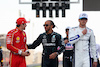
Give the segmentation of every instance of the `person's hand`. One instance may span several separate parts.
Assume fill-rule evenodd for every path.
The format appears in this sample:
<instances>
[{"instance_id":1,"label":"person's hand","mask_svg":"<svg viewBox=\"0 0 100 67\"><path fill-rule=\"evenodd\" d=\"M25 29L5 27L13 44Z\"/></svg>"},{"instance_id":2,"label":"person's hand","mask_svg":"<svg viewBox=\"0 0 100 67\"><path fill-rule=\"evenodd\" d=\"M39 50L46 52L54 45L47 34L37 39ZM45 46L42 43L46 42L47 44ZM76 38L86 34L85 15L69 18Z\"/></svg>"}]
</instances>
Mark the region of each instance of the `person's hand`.
<instances>
[{"instance_id":1,"label":"person's hand","mask_svg":"<svg viewBox=\"0 0 100 67\"><path fill-rule=\"evenodd\" d=\"M58 54L56 53L58 52L55 52L49 55L49 59L55 59Z\"/></svg>"},{"instance_id":2,"label":"person's hand","mask_svg":"<svg viewBox=\"0 0 100 67\"><path fill-rule=\"evenodd\" d=\"M21 56L29 56L30 54L31 53L23 52L22 51Z\"/></svg>"},{"instance_id":3,"label":"person's hand","mask_svg":"<svg viewBox=\"0 0 100 67\"><path fill-rule=\"evenodd\" d=\"M93 62L93 67L97 67L97 62Z\"/></svg>"},{"instance_id":4,"label":"person's hand","mask_svg":"<svg viewBox=\"0 0 100 67\"><path fill-rule=\"evenodd\" d=\"M30 54L29 50L27 53L28 55L27 56L31 55Z\"/></svg>"},{"instance_id":5,"label":"person's hand","mask_svg":"<svg viewBox=\"0 0 100 67\"><path fill-rule=\"evenodd\" d=\"M68 39L64 40L65 45L67 42L68 44Z\"/></svg>"},{"instance_id":6,"label":"person's hand","mask_svg":"<svg viewBox=\"0 0 100 67\"><path fill-rule=\"evenodd\" d=\"M87 29L85 29L82 31L82 32L84 36L87 32Z\"/></svg>"}]
</instances>

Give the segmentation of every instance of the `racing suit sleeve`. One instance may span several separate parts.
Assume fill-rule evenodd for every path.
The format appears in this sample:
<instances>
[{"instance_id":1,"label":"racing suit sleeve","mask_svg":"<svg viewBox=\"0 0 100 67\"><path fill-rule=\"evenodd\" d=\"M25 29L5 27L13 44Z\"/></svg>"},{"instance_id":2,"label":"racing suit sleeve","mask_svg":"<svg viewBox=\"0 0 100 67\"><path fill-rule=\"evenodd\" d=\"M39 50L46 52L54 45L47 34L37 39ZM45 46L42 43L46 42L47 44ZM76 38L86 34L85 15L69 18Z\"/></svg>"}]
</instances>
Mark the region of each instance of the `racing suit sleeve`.
<instances>
[{"instance_id":1,"label":"racing suit sleeve","mask_svg":"<svg viewBox=\"0 0 100 67\"><path fill-rule=\"evenodd\" d=\"M27 45L28 47L28 49L34 49L41 44L39 43L42 43L42 35L38 35L40 36L31 44Z\"/></svg>"},{"instance_id":2,"label":"racing suit sleeve","mask_svg":"<svg viewBox=\"0 0 100 67\"><path fill-rule=\"evenodd\" d=\"M78 41L79 41L79 40L83 35L84 34L80 31L81 32L77 32L73 29L70 29L69 31L69 35L68 40L69 38L69 43L74 44Z\"/></svg>"},{"instance_id":3,"label":"racing suit sleeve","mask_svg":"<svg viewBox=\"0 0 100 67\"><path fill-rule=\"evenodd\" d=\"M17 53L21 50L13 46L14 33L10 31L10 33L9 31L6 37L6 41L7 49L8 49L13 52Z\"/></svg>"},{"instance_id":4,"label":"racing suit sleeve","mask_svg":"<svg viewBox=\"0 0 100 67\"><path fill-rule=\"evenodd\" d=\"M96 46L95 37L93 31L92 32L90 38L90 46L92 54L93 54L94 62L97 62L97 57L96 50Z\"/></svg>"},{"instance_id":5,"label":"racing suit sleeve","mask_svg":"<svg viewBox=\"0 0 100 67\"><path fill-rule=\"evenodd\" d=\"M57 45L61 48L58 50L57 49L58 54L60 54L65 51L65 49L64 45L65 45L64 41L61 36L60 34L57 38L57 43L56 41Z\"/></svg>"}]
</instances>

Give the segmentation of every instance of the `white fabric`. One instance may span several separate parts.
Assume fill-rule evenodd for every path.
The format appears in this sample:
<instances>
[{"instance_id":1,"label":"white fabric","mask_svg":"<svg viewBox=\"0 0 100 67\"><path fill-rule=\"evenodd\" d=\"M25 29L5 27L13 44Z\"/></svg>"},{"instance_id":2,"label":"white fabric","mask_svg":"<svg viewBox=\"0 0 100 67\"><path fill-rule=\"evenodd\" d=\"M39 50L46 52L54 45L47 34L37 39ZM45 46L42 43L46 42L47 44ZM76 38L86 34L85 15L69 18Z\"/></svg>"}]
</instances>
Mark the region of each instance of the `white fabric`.
<instances>
[{"instance_id":1,"label":"white fabric","mask_svg":"<svg viewBox=\"0 0 100 67\"><path fill-rule=\"evenodd\" d=\"M86 18L88 19L88 15L86 13L82 13L79 15L79 19Z\"/></svg>"},{"instance_id":2,"label":"white fabric","mask_svg":"<svg viewBox=\"0 0 100 67\"><path fill-rule=\"evenodd\" d=\"M75 44L75 67L90 67L89 56L89 43L90 45L92 54L93 54L94 61L97 62L96 53L96 47L95 38L92 30L88 28L80 28L79 26L74 28L73 28L69 30L69 43L74 44ZM87 33L84 35L83 36L82 31L85 29L87 29ZM90 44L89 42L90 39Z\"/></svg>"}]
</instances>

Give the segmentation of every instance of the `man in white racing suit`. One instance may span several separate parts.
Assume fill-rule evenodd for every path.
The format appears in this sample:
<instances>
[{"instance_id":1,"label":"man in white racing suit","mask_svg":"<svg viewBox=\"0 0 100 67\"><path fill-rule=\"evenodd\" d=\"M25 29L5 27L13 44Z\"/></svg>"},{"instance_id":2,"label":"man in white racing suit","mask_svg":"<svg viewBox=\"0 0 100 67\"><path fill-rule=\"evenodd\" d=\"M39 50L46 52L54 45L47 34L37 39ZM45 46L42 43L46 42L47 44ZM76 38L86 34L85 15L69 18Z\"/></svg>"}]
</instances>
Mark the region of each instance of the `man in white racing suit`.
<instances>
[{"instance_id":1,"label":"man in white racing suit","mask_svg":"<svg viewBox=\"0 0 100 67\"><path fill-rule=\"evenodd\" d=\"M87 14L83 13L82 12L79 16L79 26L77 27L75 27L69 30L69 43L73 44L74 46L74 57L72 58L74 58L73 62L76 63L72 66L75 67L90 67L90 63L89 52L89 46L90 44L92 55L93 53L94 62L93 63L93 67L97 67L97 63L96 52L96 46L94 34L92 30L87 27L86 26L86 25L88 18Z\"/></svg>"}]
</instances>

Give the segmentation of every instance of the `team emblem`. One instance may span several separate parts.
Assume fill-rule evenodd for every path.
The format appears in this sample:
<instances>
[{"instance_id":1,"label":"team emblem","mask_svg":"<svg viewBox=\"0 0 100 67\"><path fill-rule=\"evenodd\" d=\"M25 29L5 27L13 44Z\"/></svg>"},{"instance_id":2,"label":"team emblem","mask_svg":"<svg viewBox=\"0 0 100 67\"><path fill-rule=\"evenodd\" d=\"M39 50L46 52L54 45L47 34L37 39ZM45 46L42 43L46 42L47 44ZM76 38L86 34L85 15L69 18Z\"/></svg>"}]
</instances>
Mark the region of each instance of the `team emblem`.
<instances>
[{"instance_id":1,"label":"team emblem","mask_svg":"<svg viewBox=\"0 0 100 67\"><path fill-rule=\"evenodd\" d=\"M20 40L20 37L17 37L16 40Z\"/></svg>"},{"instance_id":2,"label":"team emblem","mask_svg":"<svg viewBox=\"0 0 100 67\"><path fill-rule=\"evenodd\" d=\"M25 33L22 34L25 36Z\"/></svg>"},{"instance_id":3,"label":"team emblem","mask_svg":"<svg viewBox=\"0 0 100 67\"><path fill-rule=\"evenodd\" d=\"M19 43L20 42L20 38L19 35L16 39L16 43Z\"/></svg>"}]
</instances>

